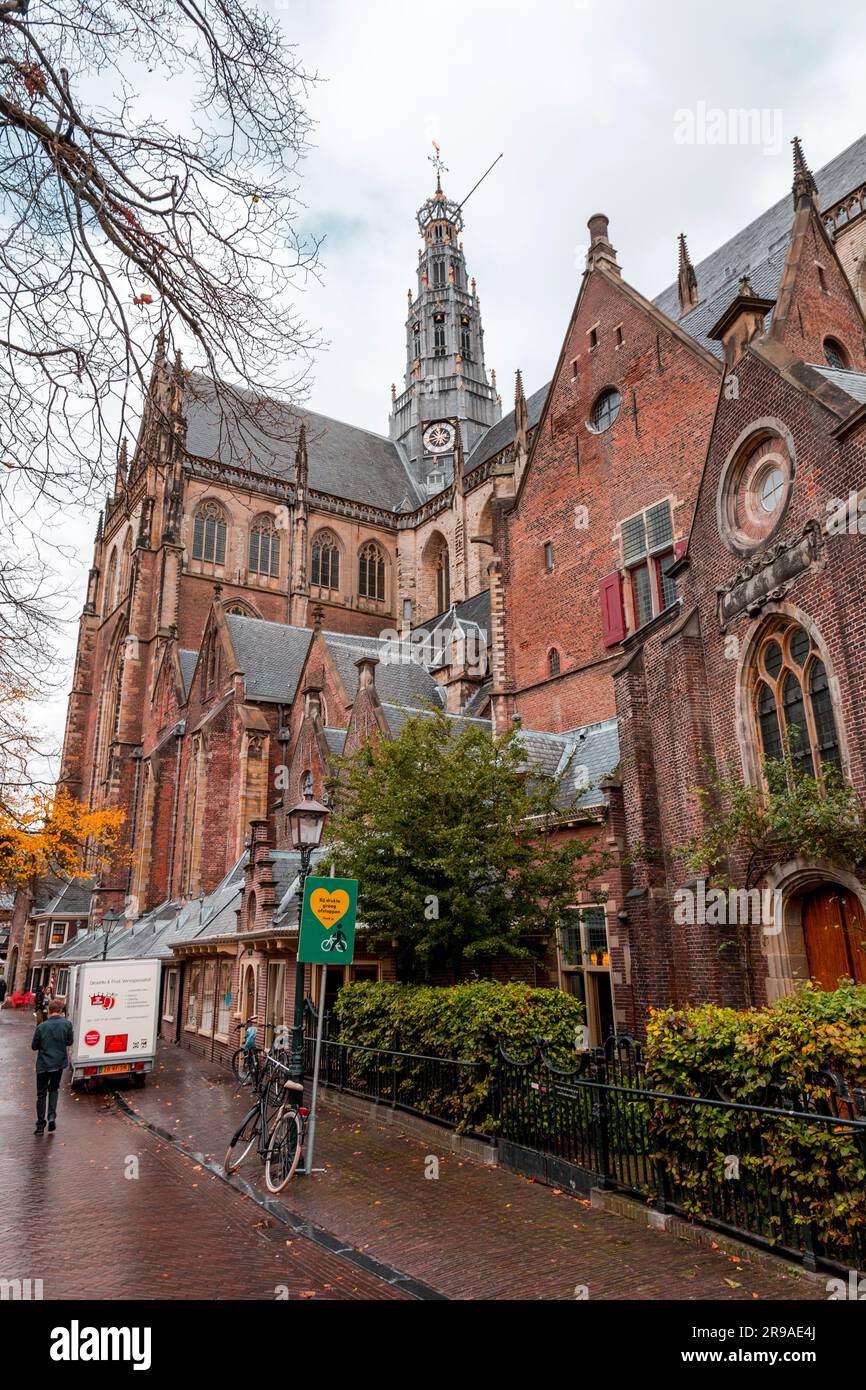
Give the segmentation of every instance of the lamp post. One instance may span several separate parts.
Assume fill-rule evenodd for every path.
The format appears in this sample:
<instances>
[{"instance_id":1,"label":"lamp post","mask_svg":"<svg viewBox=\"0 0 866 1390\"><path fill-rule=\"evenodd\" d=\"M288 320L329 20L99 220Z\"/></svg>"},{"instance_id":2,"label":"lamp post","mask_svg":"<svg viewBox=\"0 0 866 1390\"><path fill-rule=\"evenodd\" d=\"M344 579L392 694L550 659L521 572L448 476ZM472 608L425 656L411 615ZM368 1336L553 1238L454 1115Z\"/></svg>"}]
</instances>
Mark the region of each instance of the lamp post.
<instances>
[{"instance_id":1,"label":"lamp post","mask_svg":"<svg viewBox=\"0 0 866 1390\"><path fill-rule=\"evenodd\" d=\"M330 813L328 807L310 797L306 797L287 814L293 848L300 854L298 953L300 949L300 918L303 908L305 884L309 871L312 853L321 843L325 822ZM294 1009L290 1071L291 1078L302 1085L304 1080L303 1017L304 997L304 963L298 960L296 966Z\"/></svg>"},{"instance_id":2,"label":"lamp post","mask_svg":"<svg viewBox=\"0 0 866 1390\"><path fill-rule=\"evenodd\" d=\"M112 930L119 922L123 920L123 914L110 909L104 913L102 921L104 935L103 942L102 959L104 962L107 958L107 951L110 935Z\"/></svg>"}]
</instances>

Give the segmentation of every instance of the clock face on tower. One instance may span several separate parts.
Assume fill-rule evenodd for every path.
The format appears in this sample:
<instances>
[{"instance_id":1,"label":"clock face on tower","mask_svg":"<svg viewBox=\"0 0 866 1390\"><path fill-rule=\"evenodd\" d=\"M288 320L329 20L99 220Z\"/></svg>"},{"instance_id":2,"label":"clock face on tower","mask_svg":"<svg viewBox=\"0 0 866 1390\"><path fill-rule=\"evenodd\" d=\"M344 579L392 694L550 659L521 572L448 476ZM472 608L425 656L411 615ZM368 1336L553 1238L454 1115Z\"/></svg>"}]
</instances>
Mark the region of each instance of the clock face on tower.
<instances>
[{"instance_id":1,"label":"clock face on tower","mask_svg":"<svg viewBox=\"0 0 866 1390\"><path fill-rule=\"evenodd\" d=\"M439 422L429 425L423 434L423 442L425 447L429 452L437 454L449 451L453 448L455 440L455 429L449 422Z\"/></svg>"}]
</instances>

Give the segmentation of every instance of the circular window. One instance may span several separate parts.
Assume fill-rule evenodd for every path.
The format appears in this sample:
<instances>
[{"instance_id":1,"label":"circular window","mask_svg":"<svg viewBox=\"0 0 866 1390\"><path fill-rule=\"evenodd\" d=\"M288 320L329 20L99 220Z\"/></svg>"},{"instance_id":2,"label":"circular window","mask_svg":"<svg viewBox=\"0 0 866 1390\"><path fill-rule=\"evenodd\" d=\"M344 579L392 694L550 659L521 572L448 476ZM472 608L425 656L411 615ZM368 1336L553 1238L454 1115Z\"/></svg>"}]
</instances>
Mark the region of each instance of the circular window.
<instances>
[{"instance_id":1,"label":"circular window","mask_svg":"<svg viewBox=\"0 0 866 1390\"><path fill-rule=\"evenodd\" d=\"M588 424L592 432L602 433L609 429L617 419L621 406L621 394L614 388L609 388L601 393L597 398L593 406Z\"/></svg>"},{"instance_id":2,"label":"circular window","mask_svg":"<svg viewBox=\"0 0 866 1390\"><path fill-rule=\"evenodd\" d=\"M720 529L736 550L749 551L766 542L782 521L790 495L793 470L790 451L786 438L781 434L764 429L747 438L736 450L724 471L720 484L718 501Z\"/></svg>"},{"instance_id":3,"label":"circular window","mask_svg":"<svg viewBox=\"0 0 866 1390\"><path fill-rule=\"evenodd\" d=\"M847 352L839 341L832 337L828 337L824 339L823 347L825 358L829 366L838 370L847 370L849 366L849 360Z\"/></svg>"},{"instance_id":4,"label":"circular window","mask_svg":"<svg viewBox=\"0 0 866 1390\"><path fill-rule=\"evenodd\" d=\"M769 514L775 512L781 503L786 480L783 468L777 464L773 463L764 469L756 488L757 495L761 508Z\"/></svg>"}]
</instances>

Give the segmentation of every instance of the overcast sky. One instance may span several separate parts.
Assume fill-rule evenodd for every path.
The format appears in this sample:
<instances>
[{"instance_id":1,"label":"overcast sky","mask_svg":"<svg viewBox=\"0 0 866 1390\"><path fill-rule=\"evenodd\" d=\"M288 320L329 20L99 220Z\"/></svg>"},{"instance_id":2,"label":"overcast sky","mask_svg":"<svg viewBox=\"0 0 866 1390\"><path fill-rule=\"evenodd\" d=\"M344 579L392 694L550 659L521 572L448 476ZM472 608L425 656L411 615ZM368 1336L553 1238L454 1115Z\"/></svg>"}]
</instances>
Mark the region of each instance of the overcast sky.
<instances>
[{"instance_id":1,"label":"overcast sky","mask_svg":"<svg viewBox=\"0 0 866 1390\"><path fill-rule=\"evenodd\" d=\"M479 0L445 5L417 0L270 0L306 65L323 79L308 103L318 126L303 176L304 227L324 237L324 282L303 295L304 312L330 343L317 362L310 407L386 434L391 382L402 378L406 289L413 285L419 242L414 212L433 187L431 140L438 139L449 171L442 180L449 197L462 198L500 151L504 157L466 206L464 240L469 272L478 279L488 366L496 368L505 409L510 408L514 368L522 367L528 392L550 379L582 271L588 216L604 211L626 280L651 298L676 277L676 234L685 230L695 263L790 189L792 135L799 134L814 169L862 135L866 7L852 4L829 11L809 0L731 0L723 6L702 0ZM696 137L714 108L762 110L763 138L739 144L735 125L726 144L683 143L684 111L693 114ZM81 552L67 575L83 598L95 515L70 522ZM45 705L44 719L57 738L63 733L64 699ZM175 82L171 97L183 105L183 86Z\"/></svg>"}]
</instances>

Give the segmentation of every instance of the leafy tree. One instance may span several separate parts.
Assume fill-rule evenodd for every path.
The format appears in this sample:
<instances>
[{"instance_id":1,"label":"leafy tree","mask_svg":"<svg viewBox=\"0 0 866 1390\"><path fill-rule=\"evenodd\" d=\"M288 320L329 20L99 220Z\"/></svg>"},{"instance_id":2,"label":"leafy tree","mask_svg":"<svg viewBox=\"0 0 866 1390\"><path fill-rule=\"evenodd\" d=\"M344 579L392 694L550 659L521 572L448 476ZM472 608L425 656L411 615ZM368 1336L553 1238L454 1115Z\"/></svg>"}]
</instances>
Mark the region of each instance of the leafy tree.
<instances>
[{"instance_id":1,"label":"leafy tree","mask_svg":"<svg viewBox=\"0 0 866 1390\"><path fill-rule=\"evenodd\" d=\"M12 889L42 875L53 874L66 879L82 878L98 872L107 865L117 844L119 831L124 819L123 812L115 809L91 810L62 790L53 795L37 792L26 797L15 806L0 803L0 884ZM85 850L89 846L92 853L85 864Z\"/></svg>"},{"instance_id":2,"label":"leafy tree","mask_svg":"<svg viewBox=\"0 0 866 1390\"><path fill-rule=\"evenodd\" d=\"M597 840L564 839L551 833L564 814L561 783L529 775L517 731L494 739L480 725L459 725L439 710L409 719L394 740L364 744L353 757L342 760L336 786L339 808L329 832L340 871L359 880L362 916L374 945L396 943L401 979L425 979L450 969L459 979L466 966L480 970L496 955L522 959L532 956L532 938L554 933L578 891L586 889L608 861Z\"/></svg>"},{"instance_id":3,"label":"leafy tree","mask_svg":"<svg viewBox=\"0 0 866 1390\"><path fill-rule=\"evenodd\" d=\"M801 856L828 861L861 872L866 871L866 816L861 798L835 767L826 763L817 779L805 769L796 749L790 742L780 759L767 760L764 765L765 787L744 785L741 777L732 767L723 772L708 766L708 786L695 789L703 810L704 830L682 848L690 868L730 883L729 866L732 859L745 864L745 885L750 888L769 864Z\"/></svg>"}]
</instances>

